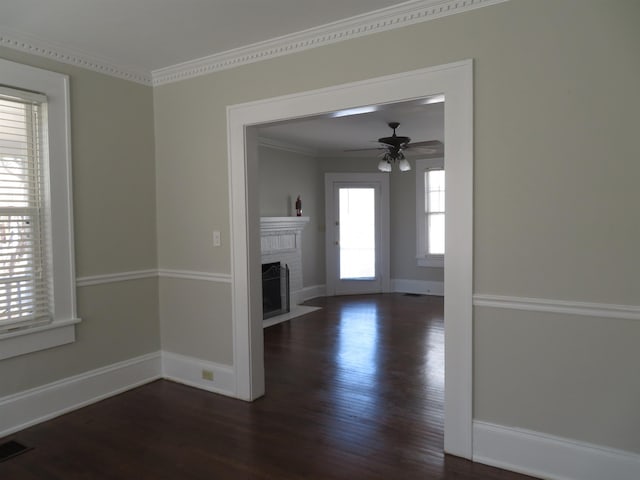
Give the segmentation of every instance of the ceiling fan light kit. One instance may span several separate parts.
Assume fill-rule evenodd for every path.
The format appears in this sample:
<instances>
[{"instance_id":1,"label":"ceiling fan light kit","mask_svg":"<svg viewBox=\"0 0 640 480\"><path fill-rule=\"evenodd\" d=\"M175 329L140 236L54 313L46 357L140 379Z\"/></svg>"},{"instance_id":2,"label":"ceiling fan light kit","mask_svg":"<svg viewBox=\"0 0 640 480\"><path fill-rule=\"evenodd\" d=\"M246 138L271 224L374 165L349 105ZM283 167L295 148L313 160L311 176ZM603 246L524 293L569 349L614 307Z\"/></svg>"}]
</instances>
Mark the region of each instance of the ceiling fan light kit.
<instances>
[{"instance_id":1,"label":"ceiling fan light kit","mask_svg":"<svg viewBox=\"0 0 640 480\"><path fill-rule=\"evenodd\" d=\"M394 130L391 137L383 137L378 139L378 142L387 150L384 154L378 165L378 169L383 172L392 172L392 164L398 162L398 169L402 172L411 171L411 165L404 155L403 150L408 147L411 140L411 138L404 136L399 136L396 134L396 130L400 124L397 122L391 122L387 125Z\"/></svg>"}]
</instances>

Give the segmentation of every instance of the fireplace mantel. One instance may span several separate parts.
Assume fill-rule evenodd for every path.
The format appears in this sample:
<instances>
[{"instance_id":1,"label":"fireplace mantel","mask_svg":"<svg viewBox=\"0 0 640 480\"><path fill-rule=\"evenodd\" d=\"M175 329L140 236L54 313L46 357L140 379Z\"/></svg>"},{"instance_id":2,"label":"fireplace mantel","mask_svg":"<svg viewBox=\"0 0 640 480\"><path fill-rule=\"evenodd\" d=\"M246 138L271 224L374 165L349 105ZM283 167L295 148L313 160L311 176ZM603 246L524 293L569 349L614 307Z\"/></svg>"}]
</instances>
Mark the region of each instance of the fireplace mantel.
<instances>
[{"instance_id":1,"label":"fireplace mantel","mask_svg":"<svg viewBox=\"0 0 640 480\"><path fill-rule=\"evenodd\" d=\"M309 217L261 217L261 249L262 263L280 262L289 266L290 272L290 281L292 306L297 304L303 287L302 268L302 256L301 243L303 230L309 221Z\"/></svg>"},{"instance_id":2,"label":"fireplace mantel","mask_svg":"<svg viewBox=\"0 0 640 480\"><path fill-rule=\"evenodd\" d=\"M299 217L295 217L261 217L260 221L261 227L261 233L262 235L285 231L292 231L297 233L301 232L309 221L309 217L303 216Z\"/></svg>"}]
</instances>

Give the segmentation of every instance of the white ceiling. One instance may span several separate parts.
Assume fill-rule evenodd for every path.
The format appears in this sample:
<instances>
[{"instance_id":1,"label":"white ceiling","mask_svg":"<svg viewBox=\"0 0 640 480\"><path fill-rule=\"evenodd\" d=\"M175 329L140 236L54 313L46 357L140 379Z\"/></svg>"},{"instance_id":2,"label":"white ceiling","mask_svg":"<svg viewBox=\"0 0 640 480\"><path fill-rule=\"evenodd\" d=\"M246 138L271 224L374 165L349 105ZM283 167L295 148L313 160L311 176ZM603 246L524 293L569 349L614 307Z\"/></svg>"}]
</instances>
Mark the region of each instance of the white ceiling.
<instances>
[{"instance_id":1,"label":"white ceiling","mask_svg":"<svg viewBox=\"0 0 640 480\"><path fill-rule=\"evenodd\" d=\"M406 0L0 0L0 31L11 36L52 46L62 50L101 60L117 66L132 68L148 72L319 26L406 2Z\"/></svg>"},{"instance_id":2,"label":"white ceiling","mask_svg":"<svg viewBox=\"0 0 640 480\"><path fill-rule=\"evenodd\" d=\"M72 63L148 84L151 73L174 68L180 64L213 56L232 54L264 42L268 43L283 36L300 32L331 31L331 22L339 22L341 29L358 32L363 20L378 25L396 26L407 19L422 19L454 13L459 9L472 8L504 0L479 0L469 5L448 0L135 0L0 0L0 44ZM259 136L303 148L320 155L343 155L345 150L378 146L375 139L392 134L386 123L393 121L402 123L397 134L411 137L414 142L437 139L443 141L443 104L427 105L419 101L387 106L372 113L334 118L327 116L260 128ZM355 156L367 153L350 153Z\"/></svg>"},{"instance_id":3,"label":"white ceiling","mask_svg":"<svg viewBox=\"0 0 640 480\"><path fill-rule=\"evenodd\" d=\"M396 132L398 136L409 136L412 142L438 140L444 143L444 103L425 104L424 99L380 106L374 112L336 117L326 115L261 126L258 130L258 136L287 146L300 147L307 150L309 154L320 156L355 156L370 157L377 154L371 151L349 152L350 149L374 149L379 146L377 138L391 136L392 131L387 124L395 121L401 123ZM411 154L410 148L406 153Z\"/></svg>"}]
</instances>

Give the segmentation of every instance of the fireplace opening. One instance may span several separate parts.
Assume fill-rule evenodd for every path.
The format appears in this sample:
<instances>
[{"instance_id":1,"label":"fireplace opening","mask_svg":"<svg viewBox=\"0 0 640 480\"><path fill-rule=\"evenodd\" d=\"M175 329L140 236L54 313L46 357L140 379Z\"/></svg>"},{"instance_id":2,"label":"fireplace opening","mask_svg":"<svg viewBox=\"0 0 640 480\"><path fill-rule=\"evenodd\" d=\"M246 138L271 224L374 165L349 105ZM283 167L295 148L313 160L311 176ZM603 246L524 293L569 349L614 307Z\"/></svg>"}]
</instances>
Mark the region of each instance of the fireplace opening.
<instances>
[{"instance_id":1,"label":"fireplace opening","mask_svg":"<svg viewBox=\"0 0 640 480\"><path fill-rule=\"evenodd\" d=\"M267 319L290 311L290 300L289 269L288 265L282 266L280 262L267 263L262 265L262 286L263 308L263 319Z\"/></svg>"}]
</instances>

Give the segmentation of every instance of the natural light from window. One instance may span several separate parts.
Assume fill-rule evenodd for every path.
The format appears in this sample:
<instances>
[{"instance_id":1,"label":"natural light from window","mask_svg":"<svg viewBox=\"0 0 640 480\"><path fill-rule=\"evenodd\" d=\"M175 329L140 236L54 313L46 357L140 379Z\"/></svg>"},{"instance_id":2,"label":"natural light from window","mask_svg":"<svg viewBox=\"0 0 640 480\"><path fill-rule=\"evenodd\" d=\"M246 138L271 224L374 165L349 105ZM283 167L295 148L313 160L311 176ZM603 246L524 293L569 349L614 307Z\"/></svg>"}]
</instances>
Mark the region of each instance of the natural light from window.
<instances>
[{"instance_id":1,"label":"natural light from window","mask_svg":"<svg viewBox=\"0 0 640 480\"><path fill-rule=\"evenodd\" d=\"M340 187L339 192L339 233L340 266L339 279L371 279L376 277L375 246L375 188L350 188Z\"/></svg>"},{"instance_id":2,"label":"natural light from window","mask_svg":"<svg viewBox=\"0 0 640 480\"><path fill-rule=\"evenodd\" d=\"M445 251L445 171L442 169L430 169L425 172L425 210L427 218L427 253L430 255L444 255Z\"/></svg>"}]
</instances>

